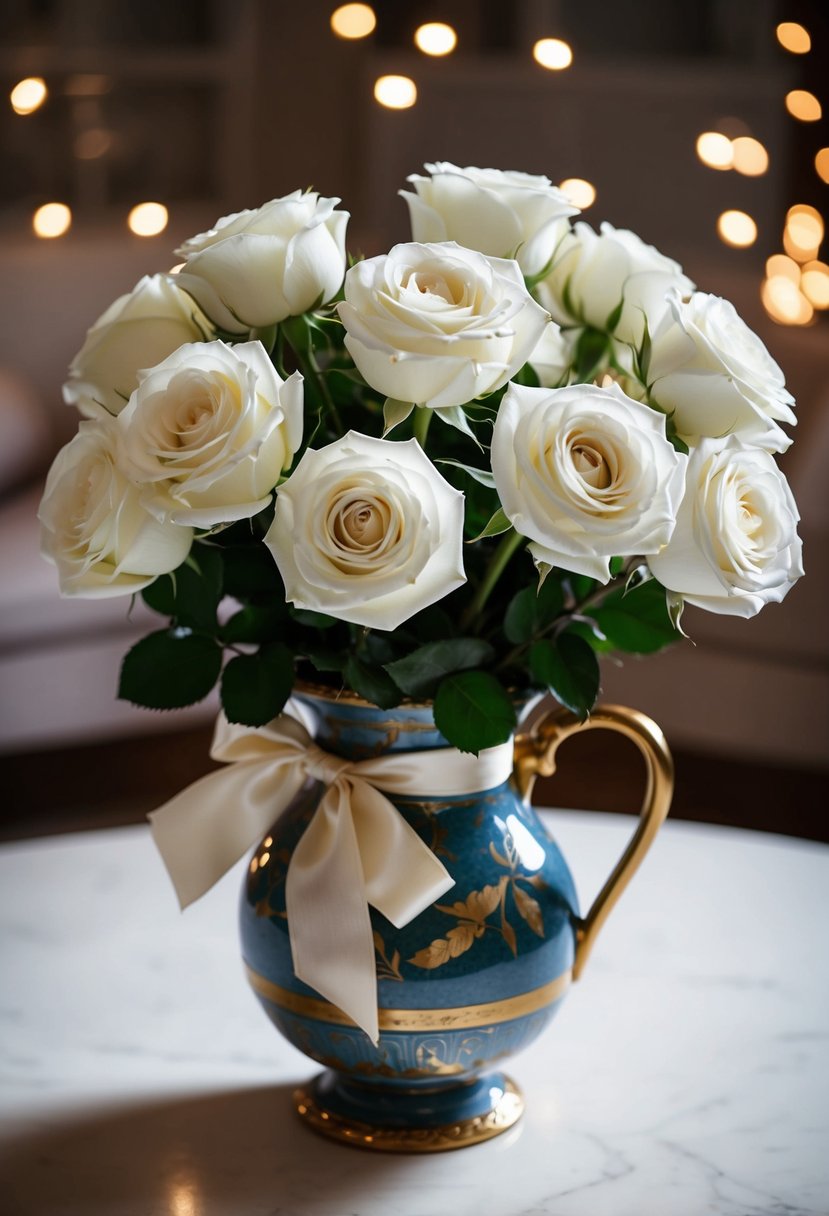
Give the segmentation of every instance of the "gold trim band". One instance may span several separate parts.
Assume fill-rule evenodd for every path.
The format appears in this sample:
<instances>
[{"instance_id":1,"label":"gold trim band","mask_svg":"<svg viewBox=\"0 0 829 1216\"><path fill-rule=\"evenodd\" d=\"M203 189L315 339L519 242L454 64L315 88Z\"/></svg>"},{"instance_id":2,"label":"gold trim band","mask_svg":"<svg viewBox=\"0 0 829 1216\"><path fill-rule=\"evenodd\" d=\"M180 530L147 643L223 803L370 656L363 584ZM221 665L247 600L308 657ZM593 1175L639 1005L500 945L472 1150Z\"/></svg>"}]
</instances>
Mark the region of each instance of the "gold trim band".
<instances>
[{"instance_id":1,"label":"gold trim band","mask_svg":"<svg viewBox=\"0 0 829 1216\"><path fill-rule=\"evenodd\" d=\"M547 984L516 996L493 1002L468 1006L424 1009L379 1009L379 1030L429 1033L449 1030L474 1028L513 1020L541 1010L562 996L571 982L572 974L570 968ZM268 980L246 965L247 979L256 992L286 1012L337 1025L354 1026L354 1022L337 1007L322 999L309 997L288 990Z\"/></svg>"},{"instance_id":2,"label":"gold trim band","mask_svg":"<svg viewBox=\"0 0 829 1216\"><path fill-rule=\"evenodd\" d=\"M294 1093L294 1104L298 1114L313 1130L325 1136L360 1148L390 1152L419 1153L449 1151L485 1141L506 1131L521 1117L524 1109L523 1094L510 1078L505 1077L504 1092L488 1112L452 1124L421 1128L394 1128L370 1125L327 1110L315 1097L312 1091L299 1087Z\"/></svg>"}]
</instances>

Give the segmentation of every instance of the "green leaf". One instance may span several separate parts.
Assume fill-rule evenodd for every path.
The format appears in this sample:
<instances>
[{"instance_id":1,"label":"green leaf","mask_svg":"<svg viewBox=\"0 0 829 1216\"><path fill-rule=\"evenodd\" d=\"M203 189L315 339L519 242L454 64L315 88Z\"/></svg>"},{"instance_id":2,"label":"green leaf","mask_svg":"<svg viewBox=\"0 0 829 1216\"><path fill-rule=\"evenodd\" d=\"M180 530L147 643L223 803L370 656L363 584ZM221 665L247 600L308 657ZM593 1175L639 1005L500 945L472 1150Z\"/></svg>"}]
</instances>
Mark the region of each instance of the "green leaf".
<instances>
[{"instance_id":1,"label":"green leaf","mask_svg":"<svg viewBox=\"0 0 829 1216\"><path fill-rule=\"evenodd\" d=\"M482 446L469 424L466 413L461 405L439 407L433 411L443 422L471 438L480 449Z\"/></svg>"},{"instance_id":2,"label":"green leaf","mask_svg":"<svg viewBox=\"0 0 829 1216\"><path fill-rule=\"evenodd\" d=\"M460 469L481 484L491 489L495 489L495 481L493 473L489 470L485 470L465 464L458 460L447 458L440 458L435 461L436 464L449 465Z\"/></svg>"},{"instance_id":3,"label":"green leaf","mask_svg":"<svg viewBox=\"0 0 829 1216\"><path fill-rule=\"evenodd\" d=\"M318 648L306 648L305 655L316 670L321 672L342 671L347 661L346 655L341 651L335 649L322 647Z\"/></svg>"},{"instance_id":4,"label":"green leaf","mask_svg":"<svg viewBox=\"0 0 829 1216\"><path fill-rule=\"evenodd\" d=\"M515 707L501 684L493 675L478 671L466 671L448 676L439 685L434 706L435 723L446 740L459 750L478 754L481 750L505 742L515 729L516 721Z\"/></svg>"},{"instance_id":5,"label":"green leaf","mask_svg":"<svg viewBox=\"0 0 829 1216\"><path fill-rule=\"evenodd\" d=\"M484 538L501 534L510 530L512 525L502 508L498 508L489 520L482 531L468 543L473 543Z\"/></svg>"},{"instance_id":6,"label":"green leaf","mask_svg":"<svg viewBox=\"0 0 829 1216\"><path fill-rule=\"evenodd\" d=\"M196 542L182 565L170 574L160 576L142 592L143 599L152 609L175 620L179 624L195 629L214 630L216 626L216 611L223 592L223 565L220 551L214 546Z\"/></svg>"},{"instance_id":7,"label":"green leaf","mask_svg":"<svg viewBox=\"0 0 829 1216\"><path fill-rule=\"evenodd\" d=\"M622 314L624 303L624 298L622 298L606 319L605 328L608 333L612 334L618 325Z\"/></svg>"},{"instance_id":8,"label":"green leaf","mask_svg":"<svg viewBox=\"0 0 829 1216\"><path fill-rule=\"evenodd\" d=\"M286 617L285 604L277 601L263 604L247 604L230 618L221 630L222 641L227 644L267 642L281 637L284 632Z\"/></svg>"},{"instance_id":9,"label":"green leaf","mask_svg":"<svg viewBox=\"0 0 829 1216\"><path fill-rule=\"evenodd\" d=\"M627 590L621 589L613 593L591 614L614 649L636 654L655 653L683 636L672 621L666 601L666 591L657 580L651 579Z\"/></svg>"},{"instance_id":10,"label":"green leaf","mask_svg":"<svg viewBox=\"0 0 829 1216\"><path fill-rule=\"evenodd\" d=\"M575 354L575 381L584 383L592 381L608 353L610 348L609 340L603 332L589 328L585 328L580 335L576 345Z\"/></svg>"},{"instance_id":11,"label":"green leaf","mask_svg":"<svg viewBox=\"0 0 829 1216\"><path fill-rule=\"evenodd\" d=\"M410 416L415 407L414 403L401 401L391 398L387 398L384 405L383 412L384 423L383 436L387 435Z\"/></svg>"},{"instance_id":12,"label":"green leaf","mask_svg":"<svg viewBox=\"0 0 829 1216\"><path fill-rule=\"evenodd\" d=\"M382 667L367 663L351 654L346 663L343 674L350 688L360 696L383 709L391 708L399 704L404 697L392 678Z\"/></svg>"},{"instance_id":13,"label":"green leaf","mask_svg":"<svg viewBox=\"0 0 829 1216\"><path fill-rule=\"evenodd\" d=\"M290 615L298 624L323 630L329 629L338 624L337 619L322 613L310 610L300 609L295 608L289 605L289 611Z\"/></svg>"},{"instance_id":14,"label":"green leaf","mask_svg":"<svg viewBox=\"0 0 829 1216\"><path fill-rule=\"evenodd\" d=\"M540 587L527 587L518 592L509 603L505 616L504 623L505 635L512 644L519 644L528 641L538 632L553 621L564 610L564 600L562 588L557 579L548 576Z\"/></svg>"},{"instance_id":15,"label":"green leaf","mask_svg":"<svg viewBox=\"0 0 829 1216\"><path fill-rule=\"evenodd\" d=\"M229 721L249 726L265 725L280 713L292 690L294 678L293 659L291 652L285 645L262 646L256 654L236 657L227 664L222 675L221 688L222 706Z\"/></svg>"},{"instance_id":16,"label":"green leaf","mask_svg":"<svg viewBox=\"0 0 829 1216\"><path fill-rule=\"evenodd\" d=\"M457 636L457 621L444 609L437 605L433 605L417 614L409 623L418 640L423 643L434 641L440 641Z\"/></svg>"},{"instance_id":17,"label":"green leaf","mask_svg":"<svg viewBox=\"0 0 829 1216\"><path fill-rule=\"evenodd\" d=\"M554 640L540 640L530 648L529 661L531 673L538 683L545 686L561 703L583 720L588 716L595 703L599 691L600 677L598 661L590 644L581 637L565 631Z\"/></svg>"},{"instance_id":18,"label":"green leaf","mask_svg":"<svg viewBox=\"0 0 829 1216\"><path fill-rule=\"evenodd\" d=\"M240 600L246 600L253 597L274 597L284 604L284 588L275 562L270 552L262 545L230 545L221 550L224 564L224 593Z\"/></svg>"},{"instance_id":19,"label":"green leaf","mask_svg":"<svg viewBox=\"0 0 829 1216\"><path fill-rule=\"evenodd\" d=\"M436 684L448 674L489 664L494 658L494 649L484 639L460 637L426 644L404 657L386 665L386 669L403 692L414 697L429 697L433 694Z\"/></svg>"},{"instance_id":20,"label":"green leaf","mask_svg":"<svg viewBox=\"0 0 829 1216\"><path fill-rule=\"evenodd\" d=\"M118 694L120 698L151 709L170 709L186 707L203 699L214 686L221 670L222 652L213 639L180 626L155 632L144 638L129 650L122 663Z\"/></svg>"}]
</instances>

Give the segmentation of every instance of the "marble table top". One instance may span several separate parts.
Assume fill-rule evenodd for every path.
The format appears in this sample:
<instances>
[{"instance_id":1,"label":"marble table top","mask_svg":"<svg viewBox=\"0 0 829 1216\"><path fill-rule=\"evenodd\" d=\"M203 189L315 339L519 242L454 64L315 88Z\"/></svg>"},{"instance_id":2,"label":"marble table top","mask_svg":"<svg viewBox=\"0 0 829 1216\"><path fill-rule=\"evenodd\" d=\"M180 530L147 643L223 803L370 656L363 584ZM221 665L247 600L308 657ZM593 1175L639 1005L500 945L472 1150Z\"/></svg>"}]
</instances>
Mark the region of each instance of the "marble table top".
<instances>
[{"instance_id":1,"label":"marble table top","mask_svg":"<svg viewBox=\"0 0 829 1216\"><path fill-rule=\"evenodd\" d=\"M281 1039L264 1017L242 978L235 929L238 870L182 915L145 828L126 828L6 845L0 851L0 1211L6 1216L713 1216L825 1216L829 1211L829 958L823 928L829 888L829 849L791 839L669 822L603 931L586 971L544 1037L506 1065L525 1093L528 1112L500 1138L462 1151L424 1157L370 1154L318 1138L292 1114L290 1091L316 1068ZM585 904L602 882L630 833L630 819L579 812L551 812L548 820L572 867Z\"/></svg>"}]
</instances>

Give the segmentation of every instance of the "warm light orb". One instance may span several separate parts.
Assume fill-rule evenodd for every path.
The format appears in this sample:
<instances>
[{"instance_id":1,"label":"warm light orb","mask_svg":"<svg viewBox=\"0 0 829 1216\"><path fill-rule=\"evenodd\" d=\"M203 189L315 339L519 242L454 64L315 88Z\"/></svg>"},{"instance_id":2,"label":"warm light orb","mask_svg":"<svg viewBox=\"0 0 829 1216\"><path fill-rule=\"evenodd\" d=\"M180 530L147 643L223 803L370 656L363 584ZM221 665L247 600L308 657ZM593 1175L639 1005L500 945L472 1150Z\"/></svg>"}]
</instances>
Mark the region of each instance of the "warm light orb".
<instances>
[{"instance_id":1,"label":"warm light orb","mask_svg":"<svg viewBox=\"0 0 829 1216\"><path fill-rule=\"evenodd\" d=\"M378 103L388 108L395 109L404 109L409 108L415 104L417 99L417 89L414 81L409 77L397 75L380 76L376 81L374 87L374 96Z\"/></svg>"},{"instance_id":2,"label":"warm light orb","mask_svg":"<svg viewBox=\"0 0 829 1216\"><path fill-rule=\"evenodd\" d=\"M800 282L800 267L796 261L784 254L776 254L769 257L766 262L766 278L782 277L789 278L797 286Z\"/></svg>"},{"instance_id":3,"label":"warm light orb","mask_svg":"<svg viewBox=\"0 0 829 1216\"><path fill-rule=\"evenodd\" d=\"M35 233L39 238L50 239L59 237L65 234L71 226L72 216L70 208L63 203L53 202L39 207L33 215L32 224Z\"/></svg>"},{"instance_id":4,"label":"warm light orb","mask_svg":"<svg viewBox=\"0 0 829 1216\"><path fill-rule=\"evenodd\" d=\"M815 154L815 167L819 176L825 183L829 184L829 147L823 147Z\"/></svg>"},{"instance_id":5,"label":"warm light orb","mask_svg":"<svg viewBox=\"0 0 829 1216\"><path fill-rule=\"evenodd\" d=\"M330 20L330 26L335 35L343 39L354 40L366 37L372 33L376 27L376 16L370 5L359 3L350 3L338 7L332 14Z\"/></svg>"},{"instance_id":6,"label":"warm light orb","mask_svg":"<svg viewBox=\"0 0 829 1216\"><path fill-rule=\"evenodd\" d=\"M113 141L111 132L102 128L90 128L79 133L74 141L74 152L76 157L81 160L93 160L98 159L107 154L111 148Z\"/></svg>"},{"instance_id":7,"label":"warm light orb","mask_svg":"<svg viewBox=\"0 0 829 1216\"><path fill-rule=\"evenodd\" d=\"M48 96L48 90L44 80L39 77L32 77L21 80L11 91L10 98L11 106L18 115L27 115L37 110L46 100Z\"/></svg>"},{"instance_id":8,"label":"warm light orb","mask_svg":"<svg viewBox=\"0 0 829 1216\"><path fill-rule=\"evenodd\" d=\"M732 168L734 157L734 152L732 142L728 137L718 132L704 132L698 136L696 143L696 151L699 158L706 166L720 170L726 170Z\"/></svg>"},{"instance_id":9,"label":"warm light orb","mask_svg":"<svg viewBox=\"0 0 829 1216\"><path fill-rule=\"evenodd\" d=\"M166 228L168 221L168 211L164 205L154 202L144 202L133 207L129 214L127 221L128 226L135 235L146 237L158 235Z\"/></svg>"},{"instance_id":10,"label":"warm light orb","mask_svg":"<svg viewBox=\"0 0 829 1216\"><path fill-rule=\"evenodd\" d=\"M533 57L540 66L550 70L563 70L571 65L573 58L572 48L565 40L554 38L543 38L536 42L533 48Z\"/></svg>"},{"instance_id":11,"label":"warm light orb","mask_svg":"<svg viewBox=\"0 0 829 1216\"><path fill-rule=\"evenodd\" d=\"M815 308L820 310L829 309L829 266L819 261L810 261L804 265L801 280L801 291Z\"/></svg>"},{"instance_id":12,"label":"warm light orb","mask_svg":"<svg viewBox=\"0 0 829 1216\"><path fill-rule=\"evenodd\" d=\"M761 300L769 316L778 323L792 325L807 325L813 320L814 310L810 303L789 278L781 276L775 276L764 281L761 290Z\"/></svg>"},{"instance_id":13,"label":"warm light orb","mask_svg":"<svg viewBox=\"0 0 829 1216\"><path fill-rule=\"evenodd\" d=\"M819 100L814 94L806 90L797 90L788 92L785 99L786 109L795 118L804 122L812 122L820 120L822 113L822 108Z\"/></svg>"},{"instance_id":14,"label":"warm light orb","mask_svg":"<svg viewBox=\"0 0 829 1216\"><path fill-rule=\"evenodd\" d=\"M817 209L806 204L800 204L788 209L783 236L784 248L791 257L802 263L814 259L824 236L824 224L822 216Z\"/></svg>"},{"instance_id":15,"label":"warm light orb","mask_svg":"<svg viewBox=\"0 0 829 1216\"><path fill-rule=\"evenodd\" d=\"M757 237L757 226L753 218L746 213L738 210L725 210L719 217L717 221L717 231L720 238L728 245L739 248L744 248L753 244Z\"/></svg>"},{"instance_id":16,"label":"warm light orb","mask_svg":"<svg viewBox=\"0 0 829 1216\"><path fill-rule=\"evenodd\" d=\"M811 38L804 26L794 22L785 22L778 24L776 30L777 40L784 49L794 54L806 54L811 48Z\"/></svg>"},{"instance_id":17,"label":"warm light orb","mask_svg":"<svg viewBox=\"0 0 829 1216\"><path fill-rule=\"evenodd\" d=\"M414 35L415 44L423 53L433 56L443 56L451 53L457 45L457 35L453 27L441 22L431 22L419 26Z\"/></svg>"},{"instance_id":18,"label":"warm light orb","mask_svg":"<svg viewBox=\"0 0 829 1216\"><path fill-rule=\"evenodd\" d=\"M769 158L768 153L763 144L753 137L742 136L733 140L732 144L733 156L733 168L738 172L747 176L760 176L767 171L769 164Z\"/></svg>"},{"instance_id":19,"label":"warm light orb","mask_svg":"<svg viewBox=\"0 0 829 1216\"><path fill-rule=\"evenodd\" d=\"M573 204L583 210L589 208L596 199L596 188L588 180L577 178L563 180L559 185L559 188Z\"/></svg>"}]
</instances>

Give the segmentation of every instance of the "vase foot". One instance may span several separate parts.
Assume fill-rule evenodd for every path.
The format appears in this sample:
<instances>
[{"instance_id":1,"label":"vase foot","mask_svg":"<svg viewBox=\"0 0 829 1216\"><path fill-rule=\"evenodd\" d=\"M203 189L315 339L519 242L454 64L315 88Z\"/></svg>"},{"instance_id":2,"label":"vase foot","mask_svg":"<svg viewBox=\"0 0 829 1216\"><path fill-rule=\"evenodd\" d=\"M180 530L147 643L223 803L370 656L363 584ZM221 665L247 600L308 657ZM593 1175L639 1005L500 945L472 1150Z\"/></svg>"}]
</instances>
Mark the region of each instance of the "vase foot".
<instances>
[{"instance_id":1,"label":"vase foot","mask_svg":"<svg viewBox=\"0 0 829 1216\"><path fill-rule=\"evenodd\" d=\"M315 1131L327 1137L362 1148L386 1152L419 1153L449 1151L479 1143L506 1132L521 1116L524 1108L523 1096L513 1081L502 1073L493 1073L465 1084L432 1090L416 1090L362 1086L332 1072L323 1072L308 1085L294 1091L294 1103L301 1118Z\"/></svg>"}]
</instances>

